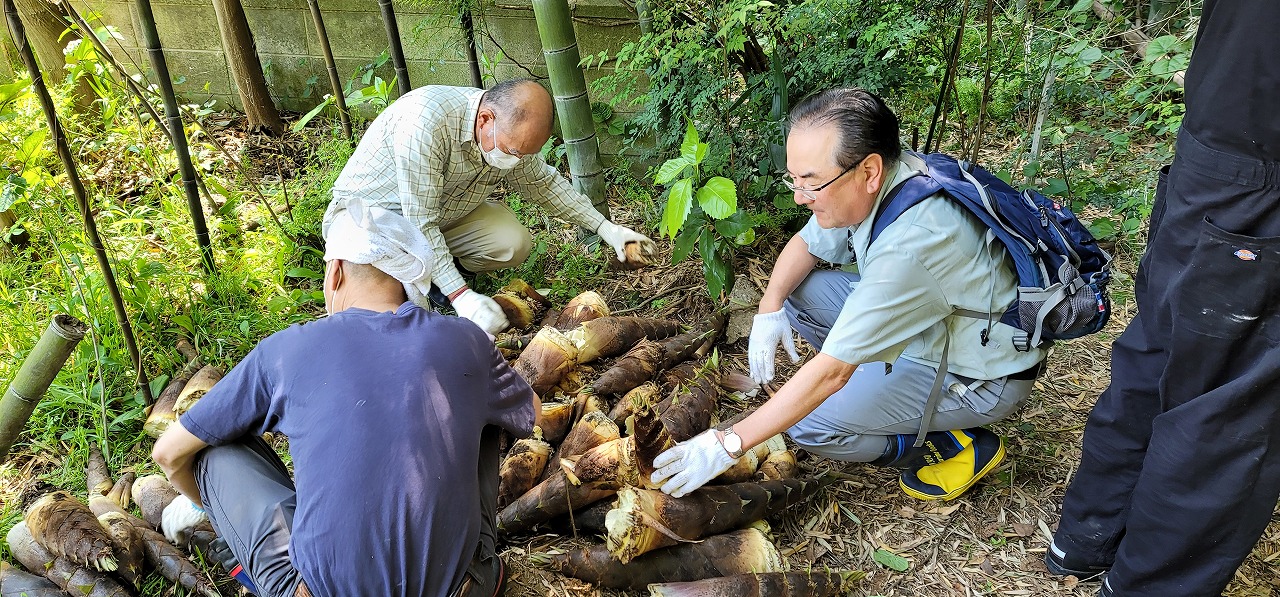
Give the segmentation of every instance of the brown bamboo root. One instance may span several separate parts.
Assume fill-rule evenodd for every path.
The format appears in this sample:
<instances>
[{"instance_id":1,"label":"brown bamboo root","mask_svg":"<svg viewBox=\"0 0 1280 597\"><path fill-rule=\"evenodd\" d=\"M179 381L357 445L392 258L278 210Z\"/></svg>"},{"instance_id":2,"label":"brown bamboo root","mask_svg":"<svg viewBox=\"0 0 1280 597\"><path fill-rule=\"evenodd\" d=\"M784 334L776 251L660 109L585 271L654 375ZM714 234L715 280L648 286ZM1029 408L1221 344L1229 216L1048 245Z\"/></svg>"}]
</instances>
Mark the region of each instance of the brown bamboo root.
<instances>
[{"instance_id":1,"label":"brown bamboo root","mask_svg":"<svg viewBox=\"0 0 1280 597\"><path fill-rule=\"evenodd\" d=\"M9 532L6 537L11 554L29 571L42 574L64 591L72 592L79 597L130 597L129 591L109 576L85 566L80 565L65 557L56 556L38 543L34 537L26 522L19 522Z\"/></svg>"},{"instance_id":2,"label":"brown bamboo root","mask_svg":"<svg viewBox=\"0 0 1280 597\"><path fill-rule=\"evenodd\" d=\"M541 431L535 428L535 437L519 440L513 445L500 467L497 500L497 507L501 509L534 486L545 470L552 451L551 445L541 439Z\"/></svg>"},{"instance_id":3,"label":"brown bamboo root","mask_svg":"<svg viewBox=\"0 0 1280 597\"><path fill-rule=\"evenodd\" d=\"M97 517L100 524L106 531L112 542L114 552L119 561L119 566L116 571L125 581L136 589L141 587L140 583L143 577L143 566L145 559L145 550L137 530L124 514L109 512Z\"/></svg>"},{"instance_id":4,"label":"brown bamboo root","mask_svg":"<svg viewBox=\"0 0 1280 597\"><path fill-rule=\"evenodd\" d=\"M90 496L107 494L112 488L112 482L107 464L102 453L97 446L90 445L88 452L88 458L86 466L86 482Z\"/></svg>"},{"instance_id":5,"label":"brown bamboo root","mask_svg":"<svg viewBox=\"0 0 1280 597\"><path fill-rule=\"evenodd\" d=\"M855 583L866 575L859 571L806 571L747 574L679 583L656 583L648 586L650 597L837 597L850 594Z\"/></svg>"},{"instance_id":6,"label":"brown bamboo root","mask_svg":"<svg viewBox=\"0 0 1280 597\"><path fill-rule=\"evenodd\" d=\"M659 401L659 388L653 382L647 382L629 391L617 402L609 413L610 418L621 426L625 424L626 419L639 410L654 408Z\"/></svg>"},{"instance_id":7,"label":"brown bamboo root","mask_svg":"<svg viewBox=\"0 0 1280 597\"><path fill-rule=\"evenodd\" d=\"M561 442L571 426L574 404L569 402L543 402L541 409L535 418L535 426L541 428L544 440L553 444Z\"/></svg>"},{"instance_id":8,"label":"brown bamboo root","mask_svg":"<svg viewBox=\"0 0 1280 597\"><path fill-rule=\"evenodd\" d=\"M663 361L659 364L659 369L667 369L687 360L693 357L702 346L714 343L723 330L727 322L727 312L717 312L716 314L698 323L688 332L674 336L662 342L663 354Z\"/></svg>"},{"instance_id":9,"label":"brown bamboo root","mask_svg":"<svg viewBox=\"0 0 1280 597\"><path fill-rule=\"evenodd\" d=\"M795 452L785 449L780 451L772 452L761 465L756 475L756 481L770 481L792 479L797 476L798 468Z\"/></svg>"},{"instance_id":10,"label":"brown bamboo root","mask_svg":"<svg viewBox=\"0 0 1280 597\"><path fill-rule=\"evenodd\" d=\"M581 455L598 446L621 437L619 428L605 413L597 411L587 412L583 418L569 433L556 451L556 457L553 462L563 459Z\"/></svg>"},{"instance_id":11,"label":"brown bamboo root","mask_svg":"<svg viewBox=\"0 0 1280 597\"><path fill-rule=\"evenodd\" d=\"M719 388L717 383L719 375L713 368L698 373L696 377L685 385L682 391L677 391L657 405L657 409L667 430L677 442L686 441L709 428L718 396Z\"/></svg>"},{"instance_id":12,"label":"brown bamboo root","mask_svg":"<svg viewBox=\"0 0 1280 597\"><path fill-rule=\"evenodd\" d=\"M678 322L666 320L626 316L622 317L610 316L587 321L565 335L578 347L578 362L586 364L601 358L607 358L622 354L642 339L659 340L676 334L680 331Z\"/></svg>"},{"instance_id":13,"label":"brown bamboo root","mask_svg":"<svg viewBox=\"0 0 1280 597\"><path fill-rule=\"evenodd\" d=\"M740 528L806 500L834 480L826 477L816 480L791 480L702 487L679 499L669 496L661 491L631 487L621 488L612 510L606 515L607 545L614 556L625 563L644 553L685 540L690 541Z\"/></svg>"},{"instance_id":14,"label":"brown bamboo root","mask_svg":"<svg viewBox=\"0 0 1280 597\"><path fill-rule=\"evenodd\" d=\"M587 321L609 316L611 312L603 297L594 291L586 291L573 298L560 313L553 326L563 331L572 330Z\"/></svg>"},{"instance_id":15,"label":"brown bamboo root","mask_svg":"<svg viewBox=\"0 0 1280 597\"><path fill-rule=\"evenodd\" d=\"M617 486L606 483L586 483L579 485L571 483L563 469L556 467L548 478L501 510L497 518L498 529L507 534L524 532L540 524L567 513L572 509L581 508L616 494Z\"/></svg>"},{"instance_id":16,"label":"brown bamboo root","mask_svg":"<svg viewBox=\"0 0 1280 597\"><path fill-rule=\"evenodd\" d=\"M575 395L581 392L584 388L584 372L589 370L582 367L575 367L566 373L552 390L554 394Z\"/></svg>"},{"instance_id":17,"label":"brown bamboo root","mask_svg":"<svg viewBox=\"0 0 1280 597\"><path fill-rule=\"evenodd\" d=\"M712 536L699 543L688 543L644 555L626 565L614 559L605 545L597 545L556 555L534 554L531 558L535 563L605 588L639 590L652 583L685 582L748 573L780 572L784 563L777 549L762 532L752 527L730 533Z\"/></svg>"},{"instance_id":18,"label":"brown bamboo root","mask_svg":"<svg viewBox=\"0 0 1280 597\"><path fill-rule=\"evenodd\" d=\"M655 408L646 408L636 412L631 418L632 436L635 454L635 463L639 480L638 486L646 488L655 488L659 487L650 480L655 468L652 463L658 455L675 445L676 441L666 429Z\"/></svg>"},{"instance_id":19,"label":"brown bamboo root","mask_svg":"<svg viewBox=\"0 0 1280 597\"><path fill-rule=\"evenodd\" d=\"M136 478L136 473L130 471L122 474L113 486L106 496L126 510L130 509L132 493L132 485Z\"/></svg>"},{"instance_id":20,"label":"brown bamboo root","mask_svg":"<svg viewBox=\"0 0 1280 597\"><path fill-rule=\"evenodd\" d=\"M113 552L111 539L86 505L64 491L55 491L41 497L27 509L24 520L37 543L54 555L80 565L107 572L117 570L118 562Z\"/></svg>"},{"instance_id":21,"label":"brown bamboo root","mask_svg":"<svg viewBox=\"0 0 1280 597\"><path fill-rule=\"evenodd\" d=\"M199 370L182 389L173 407L174 412L178 417L187 411L223 377L223 372L214 365L206 365Z\"/></svg>"},{"instance_id":22,"label":"brown bamboo root","mask_svg":"<svg viewBox=\"0 0 1280 597\"><path fill-rule=\"evenodd\" d=\"M176 419L177 415L174 410L174 406L186 385L199 370L204 366L194 348L186 339L180 339L177 343L177 350L189 360L174 376L161 393L154 404L147 409L147 418L144 424L144 432L154 438L158 438Z\"/></svg>"},{"instance_id":23,"label":"brown bamboo root","mask_svg":"<svg viewBox=\"0 0 1280 597\"><path fill-rule=\"evenodd\" d=\"M584 389L576 393L574 400L574 409L573 420L575 425L583 419L588 413L595 412L607 413L609 409L608 403L601 397L594 392L588 389Z\"/></svg>"},{"instance_id":24,"label":"brown bamboo root","mask_svg":"<svg viewBox=\"0 0 1280 597\"><path fill-rule=\"evenodd\" d=\"M780 433L766 441L745 452L742 457L737 460L732 467L714 479L713 482L719 484L732 484L752 480L761 465L772 452L785 450L785 442Z\"/></svg>"},{"instance_id":25,"label":"brown bamboo root","mask_svg":"<svg viewBox=\"0 0 1280 597\"><path fill-rule=\"evenodd\" d=\"M662 345L652 341L642 339L621 357L590 386L598 395L613 396L623 394L652 378L659 368L664 356Z\"/></svg>"},{"instance_id":26,"label":"brown bamboo root","mask_svg":"<svg viewBox=\"0 0 1280 597\"><path fill-rule=\"evenodd\" d=\"M66 593L51 581L41 576L34 575L12 567L6 562L0 561L0 597L67 597Z\"/></svg>"},{"instance_id":27,"label":"brown bamboo root","mask_svg":"<svg viewBox=\"0 0 1280 597\"><path fill-rule=\"evenodd\" d=\"M491 297L502 310L513 328L522 330L527 329L536 321L541 313L551 306L548 300L521 279L514 279Z\"/></svg>"},{"instance_id":28,"label":"brown bamboo root","mask_svg":"<svg viewBox=\"0 0 1280 597\"><path fill-rule=\"evenodd\" d=\"M177 583L205 597L221 597L217 591L191 562L182 551L168 542L165 537L155 530L146 522L122 510L119 505L103 496L90 498L89 509L99 516L110 513L120 514L134 527L142 543L147 559L164 578ZM190 543L197 544L194 537Z\"/></svg>"},{"instance_id":29,"label":"brown bamboo root","mask_svg":"<svg viewBox=\"0 0 1280 597\"><path fill-rule=\"evenodd\" d=\"M163 475L155 474L137 478L132 486L131 493L134 502L136 502L144 520L154 529L159 529L164 508L179 495L177 491Z\"/></svg>"},{"instance_id":30,"label":"brown bamboo root","mask_svg":"<svg viewBox=\"0 0 1280 597\"><path fill-rule=\"evenodd\" d=\"M513 365L513 369L527 381L536 393L543 395L556 386L566 374L574 368L578 362L578 348L570 339L554 328L543 327L528 346L521 353Z\"/></svg>"}]
</instances>

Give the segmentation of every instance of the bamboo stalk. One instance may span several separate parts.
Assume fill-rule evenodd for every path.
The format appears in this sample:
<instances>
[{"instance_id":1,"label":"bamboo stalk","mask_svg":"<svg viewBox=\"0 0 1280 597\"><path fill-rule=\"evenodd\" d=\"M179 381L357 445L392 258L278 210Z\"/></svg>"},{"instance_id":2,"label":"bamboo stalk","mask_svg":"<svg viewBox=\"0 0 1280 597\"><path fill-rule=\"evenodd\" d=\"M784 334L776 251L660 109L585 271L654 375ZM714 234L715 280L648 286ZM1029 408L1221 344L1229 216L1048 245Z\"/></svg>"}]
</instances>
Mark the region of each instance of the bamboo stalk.
<instances>
[{"instance_id":1,"label":"bamboo stalk","mask_svg":"<svg viewBox=\"0 0 1280 597\"><path fill-rule=\"evenodd\" d=\"M925 153L936 151L943 135L943 131L937 130L939 121L946 109L947 97L956 69L964 32L967 21L967 12L969 8L969 0L965 0L961 13L955 36L951 47L947 65L937 101L925 142ZM934 144L936 130L938 137L938 143Z\"/></svg>"},{"instance_id":2,"label":"bamboo stalk","mask_svg":"<svg viewBox=\"0 0 1280 597\"><path fill-rule=\"evenodd\" d=\"M150 405L154 401L136 341L110 261L97 229L91 208L52 98L40 72L38 63L27 41L22 22L11 0L4 0L4 10L8 18L11 33L20 55L31 76L33 89L39 99L61 161L67 174L67 180L77 203L89 243L93 249L104 278L117 320L121 328L124 342L129 352L146 405Z\"/></svg>"},{"instance_id":3,"label":"bamboo stalk","mask_svg":"<svg viewBox=\"0 0 1280 597\"><path fill-rule=\"evenodd\" d=\"M25 360L0 401L0 463L5 462L9 450L22 430L37 404L87 330L85 325L73 317L59 314L55 317ZM4 0L5 10L16 20L16 12L9 12L13 7L11 0Z\"/></svg>"},{"instance_id":4,"label":"bamboo stalk","mask_svg":"<svg viewBox=\"0 0 1280 597\"><path fill-rule=\"evenodd\" d=\"M479 60L476 49L475 38L474 16L470 5L463 5L459 15L461 28L465 38L465 46L468 62L469 72L473 88L484 88L483 80L479 65Z\"/></svg>"},{"instance_id":5,"label":"bamboo stalk","mask_svg":"<svg viewBox=\"0 0 1280 597\"><path fill-rule=\"evenodd\" d=\"M308 4L312 18L321 47L332 91L339 114L339 119L345 136L350 140L354 139L344 93L319 5L318 0L308 0Z\"/></svg>"},{"instance_id":6,"label":"bamboo stalk","mask_svg":"<svg viewBox=\"0 0 1280 597\"><path fill-rule=\"evenodd\" d=\"M409 79L407 67L395 12L392 0L378 0L384 25L388 36L390 54L396 74L397 93L402 96L412 90Z\"/></svg>"},{"instance_id":7,"label":"bamboo stalk","mask_svg":"<svg viewBox=\"0 0 1280 597\"><path fill-rule=\"evenodd\" d=\"M165 112L181 175L184 191L201 255L201 261L206 273L212 274L216 271L209 234L198 192L196 173L192 162L179 106L160 41L150 0L135 0L137 16L147 48L148 57L156 74L157 84L165 103ZM147 389L147 404L151 403L150 393Z\"/></svg>"},{"instance_id":8,"label":"bamboo stalk","mask_svg":"<svg viewBox=\"0 0 1280 597\"><path fill-rule=\"evenodd\" d=\"M608 219L609 214L602 163L584 75L580 65L581 60L567 0L533 0L533 7L555 102L563 139L567 147L570 172L575 188L590 198L594 207Z\"/></svg>"}]
</instances>

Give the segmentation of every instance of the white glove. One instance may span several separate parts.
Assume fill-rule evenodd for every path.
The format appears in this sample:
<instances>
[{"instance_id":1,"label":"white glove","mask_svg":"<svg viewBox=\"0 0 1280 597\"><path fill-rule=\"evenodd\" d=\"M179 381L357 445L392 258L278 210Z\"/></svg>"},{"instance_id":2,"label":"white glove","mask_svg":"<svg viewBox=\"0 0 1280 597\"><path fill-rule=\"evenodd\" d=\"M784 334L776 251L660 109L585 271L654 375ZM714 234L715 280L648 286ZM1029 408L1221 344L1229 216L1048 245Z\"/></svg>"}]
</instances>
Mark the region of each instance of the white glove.
<instances>
[{"instance_id":1,"label":"white glove","mask_svg":"<svg viewBox=\"0 0 1280 597\"><path fill-rule=\"evenodd\" d=\"M656 253L656 246L652 240L646 236L638 233L629 228L615 224L607 220L596 230L602 240L614 249L619 262L625 261L625 245L630 242L640 242L641 254L652 255Z\"/></svg>"},{"instance_id":2,"label":"white glove","mask_svg":"<svg viewBox=\"0 0 1280 597\"><path fill-rule=\"evenodd\" d=\"M663 483L660 490L678 499L697 489L733 466L737 460L730 456L717 436L715 429L710 429L689 440L682 442L658 455L654 460L654 465L657 470L650 476L653 483Z\"/></svg>"},{"instance_id":3,"label":"white glove","mask_svg":"<svg viewBox=\"0 0 1280 597\"><path fill-rule=\"evenodd\" d=\"M796 351L791 327L784 310L780 310L773 312L754 315L749 341L748 353L751 379L763 385L774 378L774 362L778 345L780 341L794 364L801 359Z\"/></svg>"},{"instance_id":4,"label":"white glove","mask_svg":"<svg viewBox=\"0 0 1280 597\"><path fill-rule=\"evenodd\" d=\"M177 545L182 545L186 543L188 533L196 526L208 520L206 512L184 495L179 495L163 510L161 526L166 539Z\"/></svg>"},{"instance_id":5,"label":"white glove","mask_svg":"<svg viewBox=\"0 0 1280 597\"><path fill-rule=\"evenodd\" d=\"M499 306L492 298L476 292L468 288L455 298L451 302L458 315L473 322L488 334L493 335L509 327L510 325L505 315Z\"/></svg>"}]
</instances>

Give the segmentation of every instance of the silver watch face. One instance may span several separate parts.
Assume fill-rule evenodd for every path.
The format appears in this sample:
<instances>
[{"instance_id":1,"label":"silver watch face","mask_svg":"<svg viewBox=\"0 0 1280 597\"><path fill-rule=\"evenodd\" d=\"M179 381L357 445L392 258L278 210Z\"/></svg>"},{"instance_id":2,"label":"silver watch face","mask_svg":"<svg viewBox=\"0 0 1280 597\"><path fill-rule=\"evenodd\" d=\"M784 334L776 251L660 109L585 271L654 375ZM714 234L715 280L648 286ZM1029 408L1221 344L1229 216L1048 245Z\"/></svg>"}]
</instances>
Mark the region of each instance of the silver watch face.
<instances>
[{"instance_id":1,"label":"silver watch face","mask_svg":"<svg viewBox=\"0 0 1280 597\"><path fill-rule=\"evenodd\" d=\"M732 455L741 452L742 446L742 441L740 436L739 436L731 430L727 430L724 434L723 439L723 444L727 452L728 452Z\"/></svg>"}]
</instances>

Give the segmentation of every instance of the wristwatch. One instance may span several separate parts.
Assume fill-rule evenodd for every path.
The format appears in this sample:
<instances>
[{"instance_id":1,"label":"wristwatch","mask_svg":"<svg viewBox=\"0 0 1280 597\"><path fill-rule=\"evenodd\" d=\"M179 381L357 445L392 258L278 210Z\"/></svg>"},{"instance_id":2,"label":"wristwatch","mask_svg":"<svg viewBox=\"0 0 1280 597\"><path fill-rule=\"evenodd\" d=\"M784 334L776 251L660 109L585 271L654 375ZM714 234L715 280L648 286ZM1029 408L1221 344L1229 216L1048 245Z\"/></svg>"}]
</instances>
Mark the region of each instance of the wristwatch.
<instances>
[{"instance_id":1,"label":"wristwatch","mask_svg":"<svg viewBox=\"0 0 1280 597\"><path fill-rule=\"evenodd\" d=\"M744 452L741 438L730 426L722 431L721 442L722 446L731 457L735 459L742 457Z\"/></svg>"}]
</instances>

